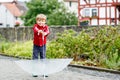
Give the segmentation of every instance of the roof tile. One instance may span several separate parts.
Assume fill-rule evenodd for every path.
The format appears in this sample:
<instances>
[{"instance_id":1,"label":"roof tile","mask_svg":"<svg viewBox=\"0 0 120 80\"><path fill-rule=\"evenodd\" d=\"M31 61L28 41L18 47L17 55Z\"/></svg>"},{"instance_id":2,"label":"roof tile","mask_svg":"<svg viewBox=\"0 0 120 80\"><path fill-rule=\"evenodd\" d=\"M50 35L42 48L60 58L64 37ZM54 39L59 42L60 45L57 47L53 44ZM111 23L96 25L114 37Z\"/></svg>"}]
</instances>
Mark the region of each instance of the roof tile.
<instances>
[{"instance_id":1,"label":"roof tile","mask_svg":"<svg viewBox=\"0 0 120 80\"><path fill-rule=\"evenodd\" d=\"M17 17L22 15L22 14L18 8L15 3L3 3L4 6L5 4L5 6L13 15Z\"/></svg>"}]
</instances>

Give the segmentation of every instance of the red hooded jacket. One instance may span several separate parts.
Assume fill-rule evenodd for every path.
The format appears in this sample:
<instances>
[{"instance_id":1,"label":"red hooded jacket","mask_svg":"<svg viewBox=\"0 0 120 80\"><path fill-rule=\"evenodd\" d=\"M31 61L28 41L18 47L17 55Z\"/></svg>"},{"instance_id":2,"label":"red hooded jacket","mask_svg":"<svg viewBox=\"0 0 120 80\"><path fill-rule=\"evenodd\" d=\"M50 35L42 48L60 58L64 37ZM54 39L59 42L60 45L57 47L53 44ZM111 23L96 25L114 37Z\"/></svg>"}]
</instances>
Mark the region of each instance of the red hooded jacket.
<instances>
[{"instance_id":1,"label":"red hooded jacket","mask_svg":"<svg viewBox=\"0 0 120 80\"><path fill-rule=\"evenodd\" d=\"M36 24L33 26L34 36L34 40L33 41L34 45L41 46L45 45L46 44L46 40L48 33L49 35L49 30L47 25L43 26L38 26L40 25ZM43 39L43 35L40 33L39 35L38 32L40 30L41 30L45 32L46 34L44 37Z\"/></svg>"}]
</instances>

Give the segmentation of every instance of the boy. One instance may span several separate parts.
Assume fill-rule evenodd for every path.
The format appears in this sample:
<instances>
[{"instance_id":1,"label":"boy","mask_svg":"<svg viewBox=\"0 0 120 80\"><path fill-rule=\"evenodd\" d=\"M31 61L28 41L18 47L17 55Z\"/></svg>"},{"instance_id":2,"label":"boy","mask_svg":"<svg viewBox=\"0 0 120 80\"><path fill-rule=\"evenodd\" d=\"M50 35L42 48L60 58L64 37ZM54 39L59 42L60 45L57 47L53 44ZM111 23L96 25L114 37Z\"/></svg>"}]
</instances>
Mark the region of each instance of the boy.
<instances>
[{"instance_id":1,"label":"boy","mask_svg":"<svg viewBox=\"0 0 120 80\"><path fill-rule=\"evenodd\" d=\"M49 31L48 26L44 23L46 23L46 16L43 14L38 14L36 17L36 24L34 24L33 28L34 34L33 47L33 57L32 55L33 60L38 59L38 55L40 55L40 59L45 59L46 57L46 39L49 33ZM37 75L33 75L33 77L37 77Z\"/></svg>"},{"instance_id":2,"label":"boy","mask_svg":"<svg viewBox=\"0 0 120 80\"><path fill-rule=\"evenodd\" d=\"M36 23L33 28L34 33L34 37L33 44L34 44L33 49L33 59L38 59L38 55L40 52L40 59L45 59L46 55L46 40L48 33L49 35L49 30L47 25L45 24L46 22L46 16L43 14L38 14L36 18Z\"/></svg>"}]
</instances>

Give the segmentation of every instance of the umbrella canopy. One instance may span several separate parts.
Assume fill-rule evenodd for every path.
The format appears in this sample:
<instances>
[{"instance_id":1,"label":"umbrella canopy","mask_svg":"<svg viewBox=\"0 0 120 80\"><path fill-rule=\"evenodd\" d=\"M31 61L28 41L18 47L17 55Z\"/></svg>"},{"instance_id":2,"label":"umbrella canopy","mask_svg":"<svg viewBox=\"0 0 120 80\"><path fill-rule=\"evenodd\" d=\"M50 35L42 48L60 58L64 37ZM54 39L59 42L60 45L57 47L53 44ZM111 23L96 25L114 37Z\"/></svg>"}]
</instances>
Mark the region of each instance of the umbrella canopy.
<instances>
[{"instance_id":1,"label":"umbrella canopy","mask_svg":"<svg viewBox=\"0 0 120 80\"><path fill-rule=\"evenodd\" d=\"M19 66L25 71L31 74L40 75L46 75L54 73L61 71L66 67L67 67L67 65L73 60L71 59L40 59L36 60L19 60L14 62Z\"/></svg>"}]
</instances>

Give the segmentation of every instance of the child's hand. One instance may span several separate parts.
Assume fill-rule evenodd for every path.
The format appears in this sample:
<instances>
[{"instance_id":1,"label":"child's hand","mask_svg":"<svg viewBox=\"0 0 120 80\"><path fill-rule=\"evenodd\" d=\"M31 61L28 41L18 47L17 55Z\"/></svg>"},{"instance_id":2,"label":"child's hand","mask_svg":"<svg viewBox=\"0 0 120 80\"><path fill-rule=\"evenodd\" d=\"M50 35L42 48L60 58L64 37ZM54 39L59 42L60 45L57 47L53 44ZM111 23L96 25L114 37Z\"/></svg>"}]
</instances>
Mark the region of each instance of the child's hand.
<instances>
[{"instance_id":1,"label":"child's hand","mask_svg":"<svg viewBox=\"0 0 120 80\"><path fill-rule=\"evenodd\" d=\"M44 37L46 34L46 32L41 33L43 34Z\"/></svg>"},{"instance_id":2,"label":"child's hand","mask_svg":"<svg viewBox=\"0 0 120 80\"><path fill-rule=\"evenodd\" d=\"M38 33L42 33L44 31L40 30L39 29Z\"/></svg>"},{"instance_id":3,"label":"child's hand","mask_svg":"<svg viewBox=\"0 0 120 80\"><path fill-rule=\"evenodd\" d=\"M41 33L44 37L46 34L47 33L41 30L38 31L38 35Z\"/></svg>"},{"instance_id":4,"label":"child's hand","mask_svg":"<svg viewBox=\"0 0 120 80\"><path fill-rule=\"evenodd\" d=\"M42 30L38 30L38 36L41 32L42 33L44 32Z\"/></svg>"}]
</instances>

